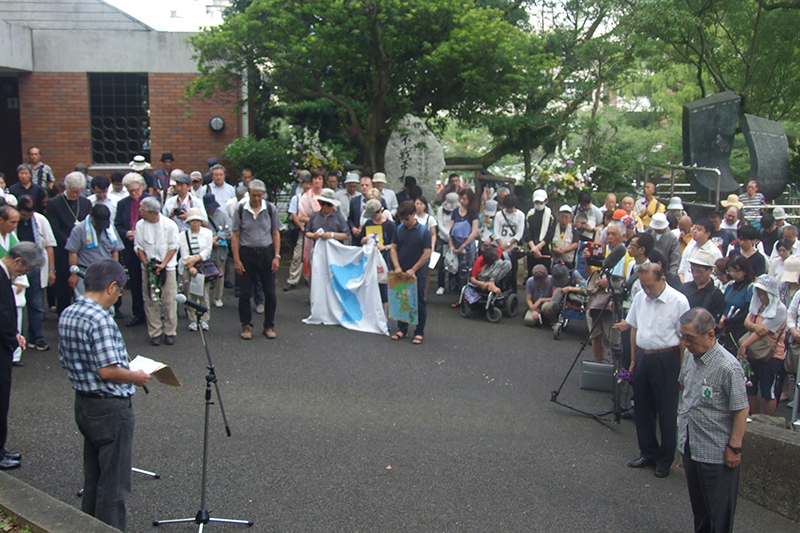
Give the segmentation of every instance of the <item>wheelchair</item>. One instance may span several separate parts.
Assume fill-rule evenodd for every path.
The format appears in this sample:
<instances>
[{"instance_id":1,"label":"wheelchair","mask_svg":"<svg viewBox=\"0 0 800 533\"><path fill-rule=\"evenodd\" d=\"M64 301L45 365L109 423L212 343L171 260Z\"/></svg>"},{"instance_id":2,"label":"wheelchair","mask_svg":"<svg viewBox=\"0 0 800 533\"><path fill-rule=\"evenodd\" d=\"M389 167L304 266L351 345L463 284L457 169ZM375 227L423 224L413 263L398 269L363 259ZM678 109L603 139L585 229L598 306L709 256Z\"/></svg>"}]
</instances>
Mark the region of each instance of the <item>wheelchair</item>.
<instances>
[{"instance_id":1,"label":"wheelchair","mask_svg":"<svg viewBox=\"0 0 800 533\"><path fill-rule=\"evenodd\" d=\"M489 291L484 291L469 283L462 288L459 299L461 317L470 318L476 312L481 311L489 322L497 323L504 317L510 318L516 316L519 304L519 300L514 287L512 274L510 272L496 285L503 291L499 294Z\"/></svg>"}]
</instances>

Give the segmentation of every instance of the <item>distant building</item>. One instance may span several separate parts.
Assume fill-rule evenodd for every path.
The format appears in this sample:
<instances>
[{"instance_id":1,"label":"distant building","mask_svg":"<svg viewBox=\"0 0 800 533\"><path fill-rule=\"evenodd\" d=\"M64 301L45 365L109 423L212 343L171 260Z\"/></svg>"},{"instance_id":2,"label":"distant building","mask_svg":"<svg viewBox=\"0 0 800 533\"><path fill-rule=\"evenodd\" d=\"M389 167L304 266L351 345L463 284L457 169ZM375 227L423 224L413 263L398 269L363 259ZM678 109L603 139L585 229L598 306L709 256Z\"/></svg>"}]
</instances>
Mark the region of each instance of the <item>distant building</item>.
<instances>
[{"instance_id":1,"label":"distant building","mask_svg":"<svg viewBox=\"0 0 800 533\"><path fill-rule=\"evenodd\" d=\"M234 112L240 97L238 93L218 96L213 99L185 99L185 88L198 74L187 39L191 33L161 32L100 0L40 0L36 2L0 0L0 125L0 170L15 182L17 164L27 161L27 148L34 145L41 147L44 161L50 165L58 178L63 178L79 162L91 163L91 173L96 174L124 166L137 154L143 154L157 169L161 152L172 152L176 158L175 166L186 171L207 170L206 161L209 156L219 156L224 146L234 139L247 133L247 120ZM221 117L213 122L219 131L211 130L212 117Z\"/></svg>"}]
</instances>

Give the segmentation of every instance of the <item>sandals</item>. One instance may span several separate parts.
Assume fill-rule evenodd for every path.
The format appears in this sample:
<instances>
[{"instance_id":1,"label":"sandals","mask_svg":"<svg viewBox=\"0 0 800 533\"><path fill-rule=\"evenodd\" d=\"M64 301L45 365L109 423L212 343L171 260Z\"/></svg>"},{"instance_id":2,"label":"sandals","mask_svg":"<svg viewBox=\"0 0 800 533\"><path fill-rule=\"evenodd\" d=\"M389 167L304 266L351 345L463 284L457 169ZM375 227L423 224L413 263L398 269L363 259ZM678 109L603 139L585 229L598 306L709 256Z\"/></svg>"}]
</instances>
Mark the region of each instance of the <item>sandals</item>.
<instances>
[{"instance_id":1,"label":"sandals","mask_svg":"<svg viewBox=\"0 0 800 533\"><path fill-rule=\"evenodd\" d=\"M460 305L460 301L451 304L451 308L459 308L461 304Z\"/></svg>"},{"instance_id":2,"label":"sandals","mask_svg":"<svg viewBox=\"0 0 800 533\"><path fill-rule=\"evenodd\" d=\"M417 335L413 338L412 343L412 344L417 345L421 344L423 340L423 336L421 335Z\"/></svg>"},{"instance_id":3,"label":"sandals","mask_svg":"<svg viewBox=\"0 0 800 533\"><path fill-rule=\"evenodd\" d=\"M390 336L393 341L394 340L398 340L402 339L406 337L406 333L404 333L400 331L399 331Z\"/></svg>"}]
</instances>

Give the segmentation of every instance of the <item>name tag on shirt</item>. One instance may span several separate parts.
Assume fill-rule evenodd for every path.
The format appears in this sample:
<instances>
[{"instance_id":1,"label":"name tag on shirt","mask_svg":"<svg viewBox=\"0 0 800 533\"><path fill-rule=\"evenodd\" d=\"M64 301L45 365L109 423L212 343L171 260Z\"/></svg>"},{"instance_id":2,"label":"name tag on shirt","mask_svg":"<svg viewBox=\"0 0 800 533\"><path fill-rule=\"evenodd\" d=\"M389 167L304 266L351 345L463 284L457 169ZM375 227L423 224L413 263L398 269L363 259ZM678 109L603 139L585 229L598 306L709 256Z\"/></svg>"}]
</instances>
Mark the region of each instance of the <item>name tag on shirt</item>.
<instances>
[{"instance_id":1,"label":"name tag on shirt","mask_svg":"<svg viewBox=\"0 0 800 533\"><path fill-rule=\"evenodd\" d=\"M713 395L713 389L712 387L707 385L703 385L702 387L701 385L701 394L702 398L707 399L712 399Z\"/></svg>"}]
</instances>

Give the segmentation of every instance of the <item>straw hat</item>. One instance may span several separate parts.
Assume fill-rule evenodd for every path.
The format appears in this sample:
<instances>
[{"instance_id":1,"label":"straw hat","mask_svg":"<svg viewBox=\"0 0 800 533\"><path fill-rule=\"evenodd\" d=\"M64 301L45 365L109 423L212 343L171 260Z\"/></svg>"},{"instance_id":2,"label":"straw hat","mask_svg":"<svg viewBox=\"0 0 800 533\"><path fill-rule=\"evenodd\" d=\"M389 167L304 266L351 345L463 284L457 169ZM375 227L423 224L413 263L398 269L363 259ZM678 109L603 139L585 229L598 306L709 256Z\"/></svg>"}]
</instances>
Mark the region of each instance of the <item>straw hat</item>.
<instances>
[{"instance_id":1,"label":"straw hat","mask_svg":"<svg viewBox=\"0 0 800 533\"><path fill-rule=\"evenodd\" d=\"M720 202L721 205L726 208L733 206L737 207L738 209L742 209L744 205L739 199L738 195L734 194L730 194L727 199Z\"/></svg>"}]
</instances>

